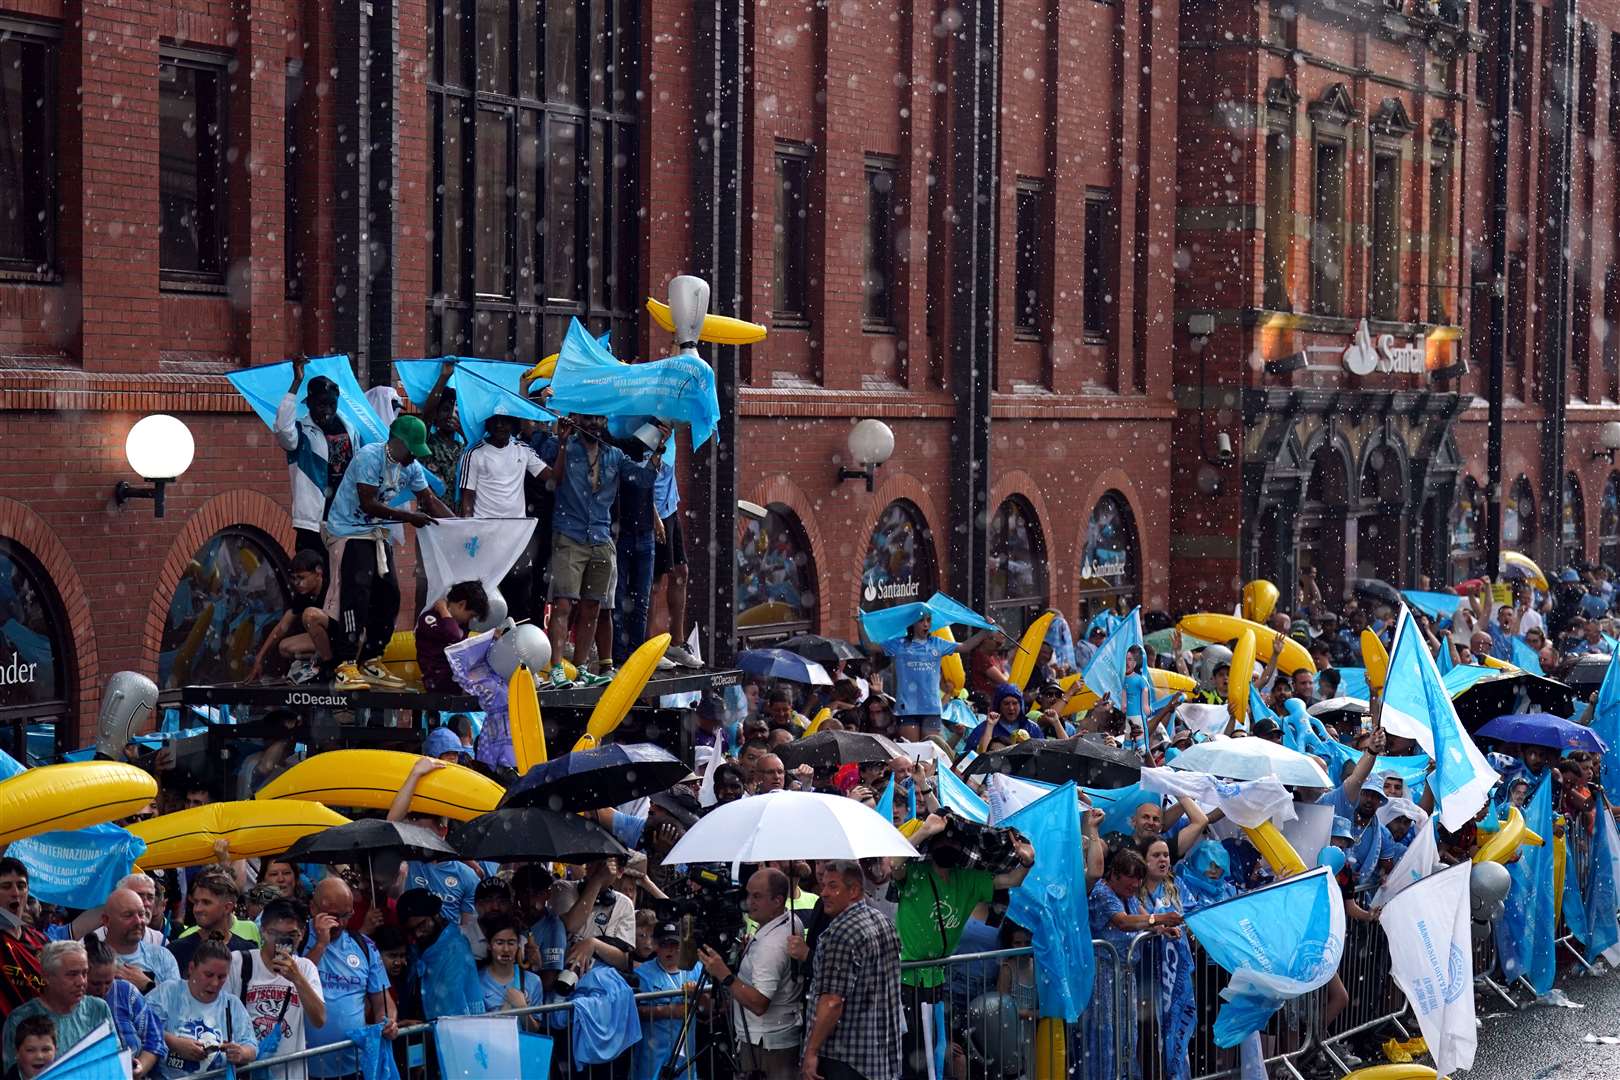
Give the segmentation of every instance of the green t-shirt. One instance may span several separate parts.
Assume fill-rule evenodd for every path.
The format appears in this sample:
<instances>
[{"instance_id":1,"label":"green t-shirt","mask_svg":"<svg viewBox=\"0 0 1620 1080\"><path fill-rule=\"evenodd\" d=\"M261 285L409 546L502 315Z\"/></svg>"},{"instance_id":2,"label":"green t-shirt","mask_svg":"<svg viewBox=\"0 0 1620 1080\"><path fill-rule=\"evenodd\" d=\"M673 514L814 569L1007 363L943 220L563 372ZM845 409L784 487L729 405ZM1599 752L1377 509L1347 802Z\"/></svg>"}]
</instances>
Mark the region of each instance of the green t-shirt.
<instances>
[{"instance_id":1,"label":"green t-shirt","mask_svg":"<svg viewBox=\"0 0 1620 1080\"><path fill-rule=\"evenodd\" d=\"M262 940L260 928L254 921L237 918L233 918L232 935L262 946ZM194 925L185 929L178 937L182 938L188 937L198 932L198 928Z\"/></svg>"},{"instance_id":2,"label":"green t-shirt","mask_svg":"<svg viewBox=\"0 0 1620 1080\"><path fill-rule=\"evenodd\" d=\"M3 1030L3 1067L8 1070L16 1064L15 1032L18 1024L30 1016L42 1015L51 1019L55 1027L58 1058L64 1055L103 1023L112 1023L112 1016L106 1001L87 993L71 1013L58 1014L51 1011L40 998L32 999L11 1012Z\"/></svg>"},{"instance_id":3,"label":"green t-shirt","mask_svg":"<svg viewBox=\"0 0 1620 1080\"><path fill-rule=\"evenodd\" d=\"M913 865L899 886L899 898L896 919L901 945L902 962L938 959L955 952L966 922L978 904L991 902L994 892L993 875L984 870L954 869L945 879L928 863ZM944 966L902 970L902 983L929 988L945 983Z\"/></svg>"}]
</instances>

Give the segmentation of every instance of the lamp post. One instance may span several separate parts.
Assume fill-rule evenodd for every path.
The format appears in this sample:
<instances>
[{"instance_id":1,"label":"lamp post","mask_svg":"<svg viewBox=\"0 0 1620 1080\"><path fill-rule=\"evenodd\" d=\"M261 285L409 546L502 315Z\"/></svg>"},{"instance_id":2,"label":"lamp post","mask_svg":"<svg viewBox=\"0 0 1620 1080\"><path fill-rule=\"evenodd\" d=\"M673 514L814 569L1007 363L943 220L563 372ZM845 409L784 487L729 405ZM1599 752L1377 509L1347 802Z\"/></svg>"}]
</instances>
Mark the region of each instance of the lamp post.
<instances>
[{"instance_id":1,"label":"lamp post","mask_svg":"<svg viewBox=\"0 0 1620 1080\"><path fill-rule=\"evenodd\" d=\"M165 508L165 487L179 478L189 467L194 457L195 447L193 436L184 422L168 414L152 414L138 421L127 434L125 445L126 459L131 469L151 486L140 488L121 479L114 487L114 500L120 506L130 499L141 498L154 500L154 517L163 517Z\"/></svg>"}]
</instances>

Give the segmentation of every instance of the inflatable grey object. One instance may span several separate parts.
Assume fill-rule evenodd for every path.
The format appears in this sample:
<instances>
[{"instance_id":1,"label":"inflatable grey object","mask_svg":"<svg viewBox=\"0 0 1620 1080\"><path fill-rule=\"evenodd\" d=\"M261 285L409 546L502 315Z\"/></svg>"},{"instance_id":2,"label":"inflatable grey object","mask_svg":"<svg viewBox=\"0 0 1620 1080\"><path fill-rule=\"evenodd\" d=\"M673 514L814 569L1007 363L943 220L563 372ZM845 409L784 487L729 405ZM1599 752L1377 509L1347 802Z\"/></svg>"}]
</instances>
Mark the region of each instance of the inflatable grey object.
<instances>
[{"instance_id":1,"label":"inflatable grey object","mask_svg":"<svg viewBox=\"0 0 1620 1080\"><path fill-rule=\"evenodd\" d=\"M490 667L503 679L509 680L520 662L526 664L532 672L546 673L551 665L551 648L548 636L535 624L523 623L504 634L490 646L487 658Z\"/></svg>"},{"instance_id":2,"label":"inflatable grey object","mask_svg":"<svg viewBox=\"0 0 1620 1080\"><path fill-rule=\"evenodd\" d=\"M474 620L471 624L471 630L478 632L483 632L491 630L505 622L508 616L508 605L503 595L497 587L487 586L486 591L488 610L486 617Z\"/></svg>"},{"instance_id":3,"label":"inflatable grey object","mask_svg":"<svg viewBox=\"0 0 1620 1080\"><path fill-rule=\"evenodd\" d=\"M1212 684L1215 668L1221 664L1230 665L1232 658L1232 650L1224 645L1211 644L1205 647L1199 655L1197 670L1198 681L1201 687L1209 688Z\"/></svg>"},{"instance_id":4,"label":"inflatable grey object","mask_svg":"<svg viewBox=\"0 0 1620 1080\"><path fill-rule=\"evenodd\" d=\"M123 760L124 750L134 735L144 731L157 703L158 689L150 678L136 671L121 671L111 677L104 692L97 723L96 748L98 753L107 758Z\"/></svg>"},{"instance_id":5,"label":"inflatable grey object","mask_svg":"<svg viewBox=\"0 0 1620 1080\"><path fill-rule=\"evenodd\" d=\"M690 275L680 275L670 281L667 295L677 346L684 352L690 348L694 349L699 339L703 322L709 308L710 288L706 280Z\"/></svg>"}]
</instances>

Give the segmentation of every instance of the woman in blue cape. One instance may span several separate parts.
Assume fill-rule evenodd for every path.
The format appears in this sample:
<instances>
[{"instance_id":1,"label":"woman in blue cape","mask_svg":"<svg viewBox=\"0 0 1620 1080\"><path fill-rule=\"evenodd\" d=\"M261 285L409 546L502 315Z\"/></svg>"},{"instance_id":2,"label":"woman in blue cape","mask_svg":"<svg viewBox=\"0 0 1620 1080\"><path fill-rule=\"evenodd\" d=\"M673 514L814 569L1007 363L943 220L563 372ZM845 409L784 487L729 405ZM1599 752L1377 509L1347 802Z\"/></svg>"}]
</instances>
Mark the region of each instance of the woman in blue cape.
<instances>
[{"instance_id":1,"label":"woman in blue cape","mask_svg":"<svg viewBox=\"0 0 1620 1080\"><path fill-rule=\"evenodd\" d=\"M1162 1075L1168 1080L1187 1080L1190 1075L1189 1051L1197 1019L1192 977L1194 965L1186 928L1177 926L1168 928L1163 936L1140 945L1137 977L1142 980L1140 992L1156 1005L1158 1027L1164 1055ZM1138 896L1143 906L1151 915L1180 917L1185 911L1167 840L1152 837L1137 844L1146 864L1146 876Z\"/></svg>"},{"instance_id":2,"label":"woman in blue cape","mask_svg":"<svg viewBox=\"0 0 1620 1080\"><path fill-rule=\"evenodd\" d=\"M1154 695L1154 687L1144 668L1144 649L1140 646L1132 646L1126 653L1123 687L1124 707L1128 728L1140 723L1142 734L1139 741L1133 734L1127 738L1124 748L1144 753L1152 741L1152 733L1149 729L1151 720L1167 708L1177 703L1179 695L1173 694L1161 698Z\"/></svg>"},{"instance_id":3,"label":"woman in blue cape","mask_svg":"<svg viewBox=\"0 0 1620 1080\"><path fill-rule=\"evenodd\" d=\"M1176 881L1183 905L1182 910L1188 913L1238 895L1238 889L1229 877L1231 863L1229 854L1218 840L1206 839L1194 846L1176 867Z\"/></svg>"}]
</instances>

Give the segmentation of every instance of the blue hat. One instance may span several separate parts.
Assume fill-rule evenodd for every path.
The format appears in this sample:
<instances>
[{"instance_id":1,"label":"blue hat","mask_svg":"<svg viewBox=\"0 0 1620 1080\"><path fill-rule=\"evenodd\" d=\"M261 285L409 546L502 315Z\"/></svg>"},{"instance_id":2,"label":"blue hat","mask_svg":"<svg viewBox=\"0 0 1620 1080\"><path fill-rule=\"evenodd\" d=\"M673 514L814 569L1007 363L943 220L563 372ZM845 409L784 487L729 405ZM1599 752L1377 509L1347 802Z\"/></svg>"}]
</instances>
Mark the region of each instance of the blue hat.
<instances>
[{"instance_id":1,"label":"blue hat","mask_svg":"<svg viewBox=\"0 0 1620 1080\"><path fill-rule=\"evenodd\" d=\"M437 757L449 752L464 754L468 752L457 733L447 728L441 727L429 732L425 741L423 753L429 757Z\"/></svg>"},{"instance_id":2,"label":"blue hat","mask_svg":"<svg viewBox=\"0 0 1620 1080\"><path fill-rule=\"evenodd\" d=\"M1579 575L1573 568L1566 568L1559 573L1558 579L1560 583L1576 583L1580 580Z\"/></svg>"},{"instance_id":3,"label":"blue hat","mask_svg":"<svg viewBox=\"0 0 1620 1080\"><path fill-rule=\"evenodd\" d=\"M1025 702L1022 692L1012 684L1006 683L997 688L992 699L992 707L997 709L1003 700L1009 697L1017 698L1022 708Z\"/></svg>"},{"instance_id":4,"label":"blue hat","mask_svg":"<svg viewBox=\"0 0 1620 1080\"><path fill-rule=\"evenodd\" d=\"M1335 815L1332 822L1331 836L1336 838L1355 839L1349 819L1343 816Z\"/></svg>"}]
</instances>

